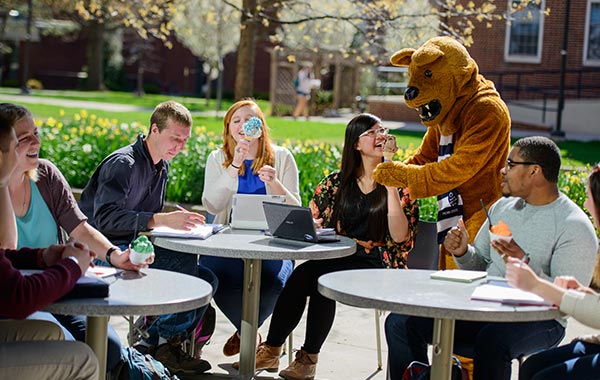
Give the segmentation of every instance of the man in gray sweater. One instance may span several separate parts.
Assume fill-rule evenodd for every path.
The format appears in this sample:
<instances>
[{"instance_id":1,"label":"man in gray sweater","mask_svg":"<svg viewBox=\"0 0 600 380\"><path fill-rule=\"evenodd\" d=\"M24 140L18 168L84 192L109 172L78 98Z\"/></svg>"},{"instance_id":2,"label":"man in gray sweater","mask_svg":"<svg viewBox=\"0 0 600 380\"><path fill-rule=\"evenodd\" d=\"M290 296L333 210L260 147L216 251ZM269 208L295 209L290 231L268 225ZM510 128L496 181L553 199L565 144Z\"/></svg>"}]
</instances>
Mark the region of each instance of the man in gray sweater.
<instances>
[{"instance_id":1,"label":"man in gray sweater","mask_svg":"<svg viewBox=\"0 0 600 380\"><path fill-rule=\"evenodd\" d=\"M512 233L512 241L490 240L490 220L483 224L478 233L472 246L468 244L469 237L462 221L447 234L444 245L454 256L457 264L462 269L487 271L489 275L504 276L508 256L524 260L539 275L550 280L557 276L566 275L573 276L584 285L590 282L597 249L597 242L593 225L585 213L565 195L560 192L557 185L561 161L559 148L549 139L540 136L520 139L514 145L508 157L506 166L501 171L503 179L501 184L504 197L497 201L489 210L492 225L502 221L509 226ZM473 380L511 379L511 359L557 345L564 337L566 321L561 319L536 322L524 322L504 323L456 321L454 342L456 353L474 358ZM391 379L400 379L405 368L413 360L427 362L426 346L431 342L433 326L431 319L391 314L386 320L386 334L388 343Z\"/></svg>"}]
</instances>

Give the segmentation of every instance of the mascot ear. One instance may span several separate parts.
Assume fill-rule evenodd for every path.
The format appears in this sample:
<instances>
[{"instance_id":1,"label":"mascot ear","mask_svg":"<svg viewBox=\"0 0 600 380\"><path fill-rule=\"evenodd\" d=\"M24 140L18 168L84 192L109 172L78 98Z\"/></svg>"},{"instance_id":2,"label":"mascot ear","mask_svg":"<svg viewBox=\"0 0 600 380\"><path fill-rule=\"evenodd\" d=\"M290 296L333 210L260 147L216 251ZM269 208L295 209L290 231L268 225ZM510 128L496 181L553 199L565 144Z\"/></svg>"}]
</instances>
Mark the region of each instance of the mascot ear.
<instances>
[{"instance_id":1,"label":"mascot ear","mask_svg":"<svg viewBox=\"0 0 600 380\"><path fill-rule=\"evenodd\" d=\"M412 56L414 62L419 66L423 66L434 62L445 55L444 51L443 51L437 46L433 44L427 44L418 49L418 51Z\"/></svg>"},{"instance_id":2,"label":"mascot ear","mask_svg":"<svg viewBox=\"0 0 600 380\"><path fill-rule=\"evenodd\" d=\"M411 62L411 58L413 54L415 51L415 49L409 48L405 48L393 54L391 58L390 59L391 64L395 66L409 66Z\"/></svg>"}]
</instances>

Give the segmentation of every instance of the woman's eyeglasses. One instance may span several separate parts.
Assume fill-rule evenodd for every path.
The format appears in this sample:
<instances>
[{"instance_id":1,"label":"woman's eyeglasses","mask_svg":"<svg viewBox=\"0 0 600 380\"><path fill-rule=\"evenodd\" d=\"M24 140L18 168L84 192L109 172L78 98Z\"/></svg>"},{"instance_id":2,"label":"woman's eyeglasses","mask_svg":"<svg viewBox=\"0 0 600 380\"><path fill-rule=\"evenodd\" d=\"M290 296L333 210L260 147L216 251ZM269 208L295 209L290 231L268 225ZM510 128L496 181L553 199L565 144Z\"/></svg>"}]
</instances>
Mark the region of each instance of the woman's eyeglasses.
<instances>
[{"instance_id":1,"label":"woman's eyeglasses","mask_svg":"<svg viewBox=\"0 0 600 380\"><path fill-rule=\"evenodd\" d=\"M385 135L389 132L388 128L380 127L381 128L374 129L370 129L366 131L359 135L359 138L361 138L365 136L371 137L375 137L377 135Z\"/></svg>"},{"instance_id":2,"label":"woman's eyeglasses","mask_svg":"<svg viewBox=\"0 0 600 380\"><path fill-rule=\"evenodd\" d=\"M538 165L538 163L534 162L519 161L515 161L509 158L509 159L506 160L506 169L507 171L513 168L514 166L519 165Z\"/></svg>"}]
</instances>

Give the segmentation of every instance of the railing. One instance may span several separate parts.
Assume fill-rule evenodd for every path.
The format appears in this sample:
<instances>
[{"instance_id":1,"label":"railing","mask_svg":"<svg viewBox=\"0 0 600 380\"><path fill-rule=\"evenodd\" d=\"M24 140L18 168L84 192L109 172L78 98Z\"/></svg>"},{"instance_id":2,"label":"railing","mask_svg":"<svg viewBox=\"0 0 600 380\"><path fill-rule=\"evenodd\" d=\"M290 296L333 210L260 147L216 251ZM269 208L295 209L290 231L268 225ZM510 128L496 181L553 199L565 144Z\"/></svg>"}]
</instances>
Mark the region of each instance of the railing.
<instances>
[{"instance_id":1,"label":"railing","mask_svg":"<svg viewBox=\"0 0 600 380\"><path fill-rule=\"evenodd\" d=\"M488 79L494 82L498 91L506 102L512 106L541 111L541 122L545 125L547 112L558 112L557 108L548 106L548 99L558 99L561 71L557 69L550 69L546 70L512 71L491 71L481 73ZM579 69L570 69L565 71L564 97L572 99L593 98L600 98L600 68L583 68ZM542 100L542 106L525 102L526 100Z\"/></svg>"}]
</instances>

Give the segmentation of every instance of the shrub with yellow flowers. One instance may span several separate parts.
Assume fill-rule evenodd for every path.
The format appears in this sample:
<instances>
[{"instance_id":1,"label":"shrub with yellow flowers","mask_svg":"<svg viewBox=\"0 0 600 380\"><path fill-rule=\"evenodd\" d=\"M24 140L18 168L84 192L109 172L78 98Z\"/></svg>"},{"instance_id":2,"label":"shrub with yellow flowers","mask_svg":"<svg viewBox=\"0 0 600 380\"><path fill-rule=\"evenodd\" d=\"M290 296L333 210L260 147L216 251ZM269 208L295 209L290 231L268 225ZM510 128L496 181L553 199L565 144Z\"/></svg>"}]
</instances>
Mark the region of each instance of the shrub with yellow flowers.
<instances>
[{"instance_id":1,"label":"shrub with yellow flowers","mask_svg":"<svg viewBox=\"0 0 600 380\"><path fill-rule=\"evenodd\" d=\"M77 188L83 188L99 163L111 152L134 142L139 133L147 134L148 126L135 122L130 124L120 123L116 119L100 118L84 109L69 118L61 111L57 119L51 117L44 120L36 120L36 125L40 128L41 146L40 155L49 159L58 166L71 186ZM222 137L206 130L204 126L195 126L190 138L184 150L171 161L166 197L169 201L192 204L201 204L206 160L211 151L222 145ZM280 144L292 151L299 170L299 185L303 205L307 205L312 198L314 190L321 179L336 170L340 168L342 148L338 146L313 140L293 141L288 139ZM559 188L582 208L585 198L585 183L590 167L562 171L559 180ZM421 219L432 221L437 219L437 202L435 197L419 199ZM399 149L393 160L404 160L415 153L416 148L411 145Z\"/></svg>"}]
</instances>

